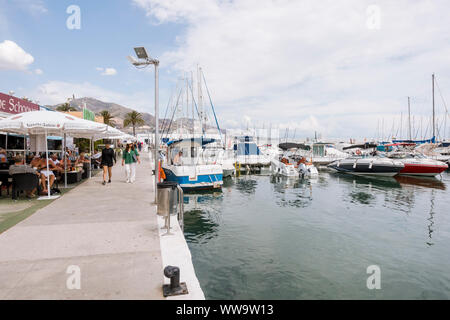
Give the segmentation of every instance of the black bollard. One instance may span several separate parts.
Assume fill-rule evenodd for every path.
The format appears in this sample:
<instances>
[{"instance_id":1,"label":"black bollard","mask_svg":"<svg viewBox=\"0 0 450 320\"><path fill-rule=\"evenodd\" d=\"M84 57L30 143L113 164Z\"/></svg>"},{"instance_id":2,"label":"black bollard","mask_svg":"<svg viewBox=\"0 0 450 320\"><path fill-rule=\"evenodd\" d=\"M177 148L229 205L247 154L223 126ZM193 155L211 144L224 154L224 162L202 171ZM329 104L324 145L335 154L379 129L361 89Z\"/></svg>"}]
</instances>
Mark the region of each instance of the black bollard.
<instances>
[{"instance_id":1,"label":"black bollard","mask_svg":"<svg viewBox=\"0 0 450 320\"><path fill-rule=\"evenodd\" d=\"M180 271L179 267L173 266L166 266L164 269L164 275L168 278L170 279L170 284L167 284L163 285L163 293L164 297L178 295L188 294L188 292L187 287L185 282L180 283Z\"/></svg>"}]
</instances>

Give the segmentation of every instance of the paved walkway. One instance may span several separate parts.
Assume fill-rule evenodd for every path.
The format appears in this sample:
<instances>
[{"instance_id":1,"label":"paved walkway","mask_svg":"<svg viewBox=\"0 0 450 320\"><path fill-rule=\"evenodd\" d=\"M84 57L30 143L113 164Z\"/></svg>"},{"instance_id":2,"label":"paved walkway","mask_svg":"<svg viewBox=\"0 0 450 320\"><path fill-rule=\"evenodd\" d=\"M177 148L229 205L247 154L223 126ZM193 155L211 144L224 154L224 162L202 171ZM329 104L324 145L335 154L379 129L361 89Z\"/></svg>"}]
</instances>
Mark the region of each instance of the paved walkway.
<instances>
[{"instance_id":1,"label":"paved walkway","mask_svg":"<svg viewBox=\"0 0 450 320\"><path fill-rule=\"evenodd\" d=\"M102 177L98 175L82 184L12 228L0 235L0 299L162 299L162 285L164 280L157 217L155 213L156 208L152 203L154 197L152 184L150 163L146 158L137 168L137 181L133 184L125 184L124 170L119 163L113 169L113 182L105 186L101 185ZM78 266L80 271L81 289L68 289L67 282L76 276ZM72 285L77 283L69 281Z\"/></svg>"}]
</instances>

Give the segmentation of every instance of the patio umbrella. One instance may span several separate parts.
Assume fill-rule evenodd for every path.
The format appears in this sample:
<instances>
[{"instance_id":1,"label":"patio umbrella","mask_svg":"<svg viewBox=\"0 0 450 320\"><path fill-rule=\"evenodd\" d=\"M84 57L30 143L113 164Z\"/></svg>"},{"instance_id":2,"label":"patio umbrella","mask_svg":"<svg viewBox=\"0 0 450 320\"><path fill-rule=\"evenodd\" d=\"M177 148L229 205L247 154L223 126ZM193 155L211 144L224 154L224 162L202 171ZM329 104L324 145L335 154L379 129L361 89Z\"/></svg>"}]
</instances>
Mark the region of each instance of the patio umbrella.
<instances>
[{"instance_id":1,"label":"patio umbrella","mask_svg":"<svg viewBox=\"0 0 450 320\"><path fill-rule=\"evenodd\" d=\"M52 111L32 111L10 116L0 121L0 131L23 134L45 134L46 140L46 152L47 172L49 171L48 162L48 150L47 137L50 135L61 135L69 134L75 137L92 139L92 137L105 131L107 127L103 124L78 118L64 113ZM50 195L50 179L48 179L48 199L52 198ZM64 158L66 157L64 149ZM65 167L66 169L66 163L64 162Z\"/></svg>"}]
</instances>

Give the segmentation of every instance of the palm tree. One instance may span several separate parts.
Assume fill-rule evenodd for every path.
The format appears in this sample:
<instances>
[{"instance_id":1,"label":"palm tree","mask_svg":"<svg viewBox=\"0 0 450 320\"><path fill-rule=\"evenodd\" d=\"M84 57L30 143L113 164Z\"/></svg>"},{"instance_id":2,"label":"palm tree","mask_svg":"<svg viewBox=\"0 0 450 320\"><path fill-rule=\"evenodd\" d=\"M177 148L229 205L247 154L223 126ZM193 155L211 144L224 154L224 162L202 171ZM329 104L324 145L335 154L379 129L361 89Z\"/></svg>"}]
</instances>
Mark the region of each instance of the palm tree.
<instances>
[{"instance_id":1,"label":"palm tree","mask_svg":"<svg viewBox=\"0 0 450 320\"><path fill-rule=\"evenodd\" d=\"M72 111L76 111L77 109L71 106L70 105L67 101L66 103L59 105L56 109L57 111L66 112Z\"/></svg>"},{"instance_id":2,"label":"palm tree","mask_svg":"<svg viewBox=\"0 0 450 320\"><path fill-rule=\"evenodd\" d=\"M135 137L135 127L138 126L144 125L145 123L144 119L142 118L142 114L138 112L134 111L131 112L126 114L123 122L123 126L126 127L130 125L132 125L133 129L133 134Z\"/></svg>"},{"instance_id":3,"label":"palm tree","mask_svg":"<svg viewBox=\"0 0 450 320\"><path fill-rule=\"evenodd\" d=\"M113 117L109 111L105 110L104 110L100 112L100 114L103 118L103 121L104 123L113 127L115 126L115 121L114 123Z\"/></svg>"}]
</instances>

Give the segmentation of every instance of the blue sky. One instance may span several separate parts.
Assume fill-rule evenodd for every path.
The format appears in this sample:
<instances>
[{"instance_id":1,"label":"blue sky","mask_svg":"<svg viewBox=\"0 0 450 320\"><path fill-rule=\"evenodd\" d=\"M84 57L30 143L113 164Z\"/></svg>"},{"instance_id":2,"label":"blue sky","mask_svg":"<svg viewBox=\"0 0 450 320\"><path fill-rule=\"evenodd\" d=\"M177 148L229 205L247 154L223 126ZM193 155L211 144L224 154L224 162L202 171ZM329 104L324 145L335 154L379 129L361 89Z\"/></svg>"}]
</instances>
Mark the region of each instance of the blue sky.
<instances>
[{"instance_id":1,"label":"blue sky","mask_svg":"<svg viewBox=\"0 0 450 320\"><path fill-rule=\"evenodd\" d=\"M296 130L298 137L313 136L316 130L326 137L373 137L382 120L385 124L385 137L392 127L399 127L400 115L407 112L407 96L411 96L412 110L416 123L429 121L431 110L431 74L435 72L444 99L450 99L450 21L446 14L448 5L446 0L427 1L389 0L348 0L343 3L335 0L170 0L115 0L101 1L0 0L0 92L15 91L18 96L26 96L47 105L62 102L74 93L77 97L88 96L153 113L153 70L136 70L126 59L134 46L143 45L161 62L160 77L161 115L178 78L185 72L194 71L197 63L203 68L222 128L259 127L263 125ZM66 28L67 7L74 4L81 8L81 30L70 30ZM447 117L443 100L437 91L436 98L440 124Z\"/></svg>"},{"instance_id":2,"label":"blue sky","mask_svg":"<svg viewBox=\"0 0 450 320\"><path fill-rule=\"evenodd\" d=\"M1 16L7 20L7 27L0 30L0 41L7 39L13 41L34 57L34 61L28 68L30 72L38 68L44 72L40 75L14 70L1 70L0 88L1 92L15 91L17 95L38 99L31 94L37 86L50 81L61 81L73 83L89 83L111 91L116 91L126 95L131 95L136 92L145 92L152 107L148 111L153 110L153 72L140 72L133 68L126 59L127 55L134 54L133 47L139 44L147 47L150 53L156 57L173 47L176 35L182 32L182 24L153 24L146 18L145 13L129 1L30 1L12 1L0 0ZM69 16L66 12L67 6L77 4L81 10L81 30L69 30L66 26L66 21ZM162 99L168 99L163 93L174 84L170 77L163 68L161 74ZM114 68L118 73L114 76L104 76L95 68ZM51 98L47 102L44 97L39 97L40 103L55 103ZM30 4L34 2L43 6L33 9Z\"/></svg>"}]
</instances>

